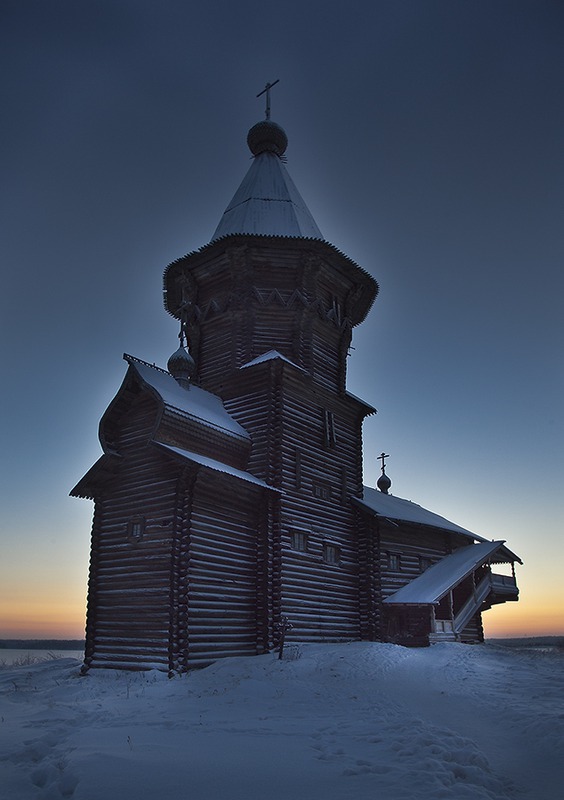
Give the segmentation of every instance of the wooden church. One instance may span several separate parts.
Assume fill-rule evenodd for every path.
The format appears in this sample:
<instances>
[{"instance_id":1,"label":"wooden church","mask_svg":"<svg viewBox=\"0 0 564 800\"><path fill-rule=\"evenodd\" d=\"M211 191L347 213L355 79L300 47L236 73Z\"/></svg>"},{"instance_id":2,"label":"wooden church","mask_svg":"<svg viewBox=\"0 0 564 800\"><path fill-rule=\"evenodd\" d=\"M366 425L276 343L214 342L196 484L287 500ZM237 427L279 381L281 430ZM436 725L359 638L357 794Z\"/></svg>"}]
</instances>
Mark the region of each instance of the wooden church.
<instances>
[{"instance_id":1,"label":"wooden church","mask_svg":"<svg viewBox=\"0 0 564 800\"><path fill-rule=\"evenodd\" d=\"M438 640L483 641L481 613L493 604L518 599L513 563L520 560L500 541L487 540L411 502L392 496L383 461L378 490L362 486L362 422L375 408L346 391L346 366L353 328L364 320L377 296L377 283L367 272L325 240L284 166L287 138L284 130L270 119L267 87L267 118L250 129L247 141L253 157L251 166L222 217L210 243L168 265L164 277L164 308L179 321L181 343L164 370L127 354L125 380L100 421L102 456L70 493L94 500L86 637L85 668L163 669L173 674L227 656L262 654L276 647L283 628L288 642L337 642L364 639L422 646ZM500 562L513 565L502 575L493 571Z\"/></svg>"}]
</instances>

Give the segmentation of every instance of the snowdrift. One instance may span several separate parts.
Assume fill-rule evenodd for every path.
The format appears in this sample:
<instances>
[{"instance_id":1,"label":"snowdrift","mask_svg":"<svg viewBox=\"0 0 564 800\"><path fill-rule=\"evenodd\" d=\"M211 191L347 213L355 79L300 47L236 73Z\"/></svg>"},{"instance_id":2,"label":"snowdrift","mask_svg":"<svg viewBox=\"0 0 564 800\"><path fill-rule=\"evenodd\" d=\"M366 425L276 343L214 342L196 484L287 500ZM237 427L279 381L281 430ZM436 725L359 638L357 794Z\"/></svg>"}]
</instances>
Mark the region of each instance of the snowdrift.
<instances>
[{"instance_id":1,"label":"snowdrift","mask_svg":"<svg viewBox=\"0 0 564 800\"><path fill-rule=\"evenodd\" d=\"M477 646L442 644L419 650L387 644L358 642L341 645L306 645L288 648L288 660L278 661L276 655L222 660L203 670L169 680L160 672L93 671L80 678L78 663L71 658L0 670L0 798L14 800L73 798L77 800L273 800L331 800L486 799L553 800L562 796L564 739L563 654L531 652L491 645Z\"/></svg>"}]
</instances>

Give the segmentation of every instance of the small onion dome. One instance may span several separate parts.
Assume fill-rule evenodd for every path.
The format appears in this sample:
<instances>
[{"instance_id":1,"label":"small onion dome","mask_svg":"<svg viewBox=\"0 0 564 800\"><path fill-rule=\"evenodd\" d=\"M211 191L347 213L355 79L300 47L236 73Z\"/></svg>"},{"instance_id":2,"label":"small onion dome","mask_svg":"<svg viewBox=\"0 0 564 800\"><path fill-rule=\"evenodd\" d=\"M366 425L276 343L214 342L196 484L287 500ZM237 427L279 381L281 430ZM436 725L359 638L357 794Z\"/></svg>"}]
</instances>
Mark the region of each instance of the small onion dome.
<instances>
[{"instance_id":1,"label":"small onion dome","mask_svg":"<svg viewBox=\"0 0 564 800\"><path fill-rule=\"evenodd\" d=\"M276 123L269 120L262 120L253 126L249 131L247 138L247 143L251 151L255 156L265 152L271 152L279 156L283 155L287 147L288 143L287 135L281 126Z\"/></svg>"},{"instance_id":2,"label":"small onion dome","mask_svg":"<svg viewBox=\"0 0 564 800\"><path fill-rule=\"evenodd\" d=\"M170 356L167 364L167 368L169 372L176 380L181 387L188 388L190 384L190 380L194 373L195 369L195 361L185 347L181 346Z\"/></svg>"},{"instance_id":3,"label":"small onion dome","mask_svg":"<svg viewBox=\"0 0 564 800\"><path fill-rule=\"evenodd\" d=\"M377 482L377 487L382 493L387 494L391 487L392 483L389 477L388 477L383 470L382 473Z\"/></svg>"}]
</instances>

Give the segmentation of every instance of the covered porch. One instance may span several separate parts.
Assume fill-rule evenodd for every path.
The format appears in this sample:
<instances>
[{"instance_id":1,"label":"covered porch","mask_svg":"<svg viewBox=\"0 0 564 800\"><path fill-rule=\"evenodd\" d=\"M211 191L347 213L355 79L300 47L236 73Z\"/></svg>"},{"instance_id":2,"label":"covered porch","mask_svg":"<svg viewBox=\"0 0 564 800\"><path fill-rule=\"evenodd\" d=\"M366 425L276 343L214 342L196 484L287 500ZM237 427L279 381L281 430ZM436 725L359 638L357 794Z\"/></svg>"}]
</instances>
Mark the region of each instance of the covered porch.
<instances>
[{"instance_id":1,"label":"covered porch","mask_svg":"<svg viewBox=\"0 0 564 800\"><path fill-rule=\"evenodd\" d=\"M519 595L515 573L515 561L522 561L506 547L503 541L484 542L461 548L437 562L415 579L384 600L384 606L395 630L394 641L403 644L410 644L410 619L424 617L428 634L427 641L420 641L416 644L429 644L440 641L460 641L473 642L484 641L480 625L475 622L477 615L498 603L517 600ZM511 564L511 575L495 573L491 566L496 564Z\"/></svg>"}]
</instances>

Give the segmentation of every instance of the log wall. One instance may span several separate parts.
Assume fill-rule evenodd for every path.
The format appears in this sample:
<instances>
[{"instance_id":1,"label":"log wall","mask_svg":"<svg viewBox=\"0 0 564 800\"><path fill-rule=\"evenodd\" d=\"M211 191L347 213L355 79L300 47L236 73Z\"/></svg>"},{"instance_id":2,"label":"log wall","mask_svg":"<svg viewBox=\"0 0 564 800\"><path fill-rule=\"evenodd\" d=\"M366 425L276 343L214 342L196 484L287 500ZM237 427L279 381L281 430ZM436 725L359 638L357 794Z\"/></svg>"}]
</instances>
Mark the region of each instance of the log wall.
<instances>
[{"instance_id":1,"label":"log wall","mask_svg":"<svg viewBox=\"0 0 564 800\"><path fill-rule=\"evenodd\" d=\"M273 562L271 568L279 580L279 614L287 616L293 625L287 640L338 641L360 637L359 590L359 547L356 516L349 499L351 494L360 494L362 481L361 448L361 425L365 410L353 399L316 384L308 375L277 359L245 370L243 394L237 380L223 387L226 409L252 434L253 446L249 467L255 474L283 491L271 519L270 541L280 549L280 563ZM307 536L307 549L296 550L294 538L299 530ZM336 563L328 563L328 549L337 548ZM327 431L327 411L332 415L331 431Z\"/></svg>"},{"instance_id":2,"label":"log wall","mask_svg":"<svg viewBox=\"0 0 564 800\"><path fill-rule=\"evenodd\" d=\"M154 425L156 402L142 394L134 402L120 432L119 445L123 460L120 471L97 500L93 529L92 554L88 606L86 666L145 668L155 666L165 670L169 667L170 592L172 563L173 514L177 490L178 470L175 464L147 447L147 440ZM139 536L131 527L132 520L141 524Z\"/></svg>"},{"instance_id":3,"label":"log wall","mask_svg":"<svg viewBox=\"0 0 564 800\"><path fill-rule=\"evenodd\" d=\"M259 544L261 529L261 505L259 492L251 486L242 486L240 482L201 470L194 486L189 531L190 546L187 561L187 627L188 663L192 665L204 663L223 656L250 655L262 652L264 631L259 635L258 617L264 613L264 599L259 597L259 585L263 590L264 550Z\"/></svg>"}]
</instances>

